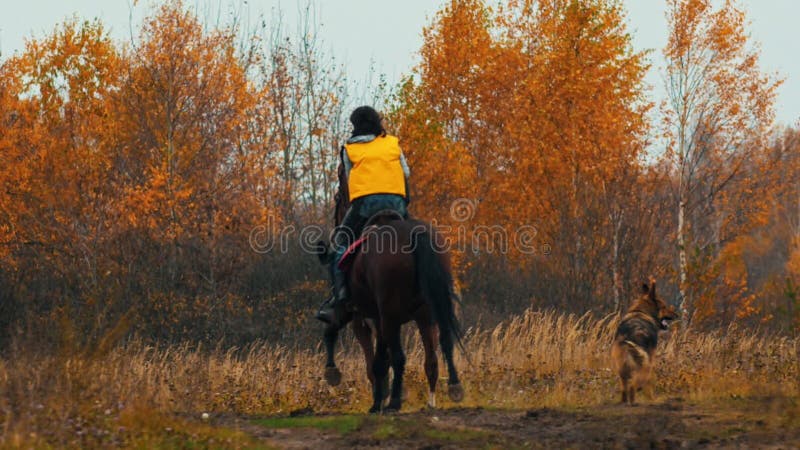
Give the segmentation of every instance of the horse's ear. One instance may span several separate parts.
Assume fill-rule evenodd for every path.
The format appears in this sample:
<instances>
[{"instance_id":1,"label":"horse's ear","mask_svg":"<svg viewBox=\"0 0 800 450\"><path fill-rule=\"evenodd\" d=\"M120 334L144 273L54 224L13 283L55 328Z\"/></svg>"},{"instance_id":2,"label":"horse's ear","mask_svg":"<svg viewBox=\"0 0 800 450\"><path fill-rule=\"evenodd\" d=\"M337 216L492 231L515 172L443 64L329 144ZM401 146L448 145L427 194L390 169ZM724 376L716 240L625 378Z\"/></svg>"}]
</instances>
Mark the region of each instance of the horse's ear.
<instances>
[{"instance_id":1,"label":"horse's ear","mask_svg":"<svg viewBox=\"0 0 800 450\"><path fill-rule=\"evenodd\" d=\"M329 251L328 246L322 240L318 240L315 245L313 251L319 258L321 264L326 264L330 262L331 255Z\"/></svg>"},{"instance_id":2,"label":"horse's ear","mask_svg":"<svg viewBox=\"0 0 800 450\"><path fill-rule=\"evenodd\" d=\"M643 283L642 286L642 292L643 294L647 294L650 292L650 288L647 283Z\"/></svg>"},{"instance_id":3,"label":"horse's ear","mask_svg":"<svg viewBox=\"0 0 800 450\"><path fill-rule=\"evenodd\" d=\"M652 280L649 292L650 299L655 301L656 299L656 284L655 280Z\"/></svg>"}]
</instances>

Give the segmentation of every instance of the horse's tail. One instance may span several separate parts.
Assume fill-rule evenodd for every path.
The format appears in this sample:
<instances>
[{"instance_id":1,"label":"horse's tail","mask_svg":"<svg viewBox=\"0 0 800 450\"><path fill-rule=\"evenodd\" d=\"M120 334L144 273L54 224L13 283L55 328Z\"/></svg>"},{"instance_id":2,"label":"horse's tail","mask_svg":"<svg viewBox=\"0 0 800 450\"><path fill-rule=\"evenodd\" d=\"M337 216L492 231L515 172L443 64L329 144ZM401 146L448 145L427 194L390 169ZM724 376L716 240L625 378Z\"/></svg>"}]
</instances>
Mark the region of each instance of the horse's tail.
<instances>
[{"instance_id":1,"label":"horse's tail","mask_svg":"<svg viewBox=\"0 0 800 450\"><path fill-rule=\"evenodd\" d=\"M414 254L417 284L421 294L430 306L440 332L440 342L446 352L452 349L454 341L463 349L461 328L455 313L454 302L458 300L454 292L452 276L443 263L442 256L436 249L432 241L430 232L426 230L416 234L416 245L414 249Z\"/></svg>"}]
</instances>

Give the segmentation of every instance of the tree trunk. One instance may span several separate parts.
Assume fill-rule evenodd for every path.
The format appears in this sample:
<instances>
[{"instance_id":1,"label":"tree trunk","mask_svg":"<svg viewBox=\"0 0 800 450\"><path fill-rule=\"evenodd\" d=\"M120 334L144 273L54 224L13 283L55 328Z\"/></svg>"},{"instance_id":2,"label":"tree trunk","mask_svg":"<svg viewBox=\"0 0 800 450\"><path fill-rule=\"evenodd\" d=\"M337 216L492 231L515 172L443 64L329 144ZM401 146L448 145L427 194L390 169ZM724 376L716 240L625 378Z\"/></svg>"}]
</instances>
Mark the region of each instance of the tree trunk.
<instances>
[{"instance_id":1,"label":"tree trunk","mask_svg":"<svg viewBox=\"0 0 800 450\"><path fill-rule=\"evenodd\" d=\"M689 311L690 307L690 300L688 292L688 265L686 245L686 209L687 203L682 192L679 204L677 234L677 240L679 255L679 272L680 312L684 328L689 325L690 319Z\"/></svg>"},{"instance_id":2,"label":"tree trunk","mask_svg":"<svg viewBox=\"0 0 800 450\"><path fill-rule=\"evenodd\" d=\"M620 273L620 236L623 217L621 213L619 216L614 219L613 247L612 252L612 279L613 289L614 309L615 313L621 311L621 293L622 283Z\"/></svg>"}]
</instances>

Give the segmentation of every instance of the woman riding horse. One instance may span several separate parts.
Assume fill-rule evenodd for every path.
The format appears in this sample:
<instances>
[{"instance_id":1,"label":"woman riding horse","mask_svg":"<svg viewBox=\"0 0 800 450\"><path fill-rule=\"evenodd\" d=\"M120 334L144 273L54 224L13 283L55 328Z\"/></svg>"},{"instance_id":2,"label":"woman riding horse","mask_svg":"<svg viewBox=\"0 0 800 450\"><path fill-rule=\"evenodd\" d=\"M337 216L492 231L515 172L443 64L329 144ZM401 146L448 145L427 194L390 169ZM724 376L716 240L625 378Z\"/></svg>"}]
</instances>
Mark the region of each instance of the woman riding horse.
<instances>
[{"instance_id":1,"label":"woman riding horse","mask_svg":"<svg viewBox=\"0 0 800 450\"><path fill-rule=\"evenodd\" d=\"M362 106L355 109L349 119L354 128L352 135L341 149L341 159L349 194L350 206L341 224L336 228L332 241L336 253L330 264L331 277L333 282L333 297L323 304L316 316L320 320L337 327L343 326L342 317L347 297L346 275L339 267L339 262L346 249L359 237L366 222L376 213L387 210L394 211L403 217L407 217L408 189L409 169L396 137L387 134L383 126L380 114L370 106Z\"/></svg>"},{"instance_id":2,"label":"woman riding horse","mask_svg":"<svg viewBox=\"0 0 800 450\"><path fill-rule=\"evenodd\" d=\"M428 406L435 407L435 391L438 378L437 339L442 350L448 371L448 395L455 401L461 401L464 395L454 362L453 347L461 338L460 327L454 311L455 296L448 252L440 246L437 232L430 224L406 217L408 167L395 137L387 135L381 124L380 115L371 107L360 107L350 116L355 130L342 152L336 207L335 221L338 226L333 240L335 252L332 256L324 244L319 246L319 256L323 264L329 263L335 287L334 299L323 305L317 316L328 323L324 336L327 356L325 378L332 385L337 385L342 377L334 361L335 345L340 329L349 321L364 352L367 373L373 389L373 404L369 412L395 411L401 408L405 357L401 342L401 326L412 321L417 324L425 354L425 370L429 391ZM344 251L359 235L364 244L352 250L346 262L349 267L347 274L341 273L338 262ZM394 373L390 393L387 388L389 366ZM386 407L383 403L388 395L390 399ZM343 307L345 297L349 307Z\"/></svg>"}]
</instances>

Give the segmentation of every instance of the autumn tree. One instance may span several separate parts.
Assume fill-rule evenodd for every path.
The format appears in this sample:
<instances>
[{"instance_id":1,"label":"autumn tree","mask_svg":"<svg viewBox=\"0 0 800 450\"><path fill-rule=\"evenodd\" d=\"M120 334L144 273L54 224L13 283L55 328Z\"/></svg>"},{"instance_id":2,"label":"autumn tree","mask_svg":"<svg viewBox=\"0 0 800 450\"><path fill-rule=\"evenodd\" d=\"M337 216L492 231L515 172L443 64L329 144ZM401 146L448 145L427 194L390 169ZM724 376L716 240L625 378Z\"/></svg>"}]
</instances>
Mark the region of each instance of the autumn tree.
<instances>
[{"instance_id":1,"label":"autumn tree","mask_svg":"<svg viewBox=\"0 0 800 450\"><path fill-rule=\"evenodd\" d=\"M109 98L120 85L120 56L101 23L70 20L58 26L44 39L27 41L25 50L2 63L0 142L0 209L3 220L0 226L3 242L0 253L6 273L5 279L15 298L24 299L25 316L47 319L55 317L77 320L75 311L84 309L100 316L105 308L96 300L104 289L104 275L110 264L102 250L111 222L107 203L113 195L109 186L107 172L111 157L102 147L108 123Z\"/></svg>"},{"instance_id":2,"label":"autumn tree","mask_svg":"<svg viewBox=\"0 0 800 450\"><path fill-rule=\"evenodd\" d=\"M309 281L309 265L316 267L307 255L263 255L251 249L251 232L263 224L321 220L332 197L338 145L345 136L347 84L340 66L322 53L310 12L299 40L277 31L272 42L235 26L207 26L181 1L170 1L152 11L129 46L112 41L99 22L68 21L46 37L29 41L24 52L0 62L0 281L4 320L12 316L39 330L38 321L61 316L67 306L84 320L86 335L95 325L106 326L129 311L137 313L136 329L144 335L162 338L218 336L235 322L243 334L254 310L275 315L263 298Z\"/></svg>"},{"instance_id":3,"label":"autumn tree","mask_svg":"<svg viewBox=\"0 0 800 450\"><path fill-rule=\"evenodd\" d=\"M420 52L423 61L417 69L418 77L407 78L400 92L400 99L391 120L397 125L404 149L414 170L412 188L414 209L423 217L447 220L448 208L453 201L463 197L479 203L488 184L492 152L496 146L492 144L490 136L497 132L497 123L484 122L479 125L485 103L480 100L486 91L490 92L483 65L493 60L488 12L480 1L453 1L438 13L435 23L423 32L425 42ZM469 39L454 39L454 36L469 36ZM480 183L480 177L487 181Z\"/></svg>"},{"instance_id":4,"label":"autumn tree","mask_svg":"<svg viewBox=\"0 0 800 450\"><path fill-rule=\"evenodd\" d=\"M201 23L179 3L169 3L144 23L140 39L130 57L131 64L123 86L116 98L119 105L115 122L118 130L115 166L124 213L122 217L129 226L146 232L155 241L163 244L164 278L165 286L175 285L179 275L179 260L197 251L192 260L205 263L193 268L203 278L206 291L216 295L220 265L227 265L234 254L220 255L218 241L223 236L260 220L264 215L251 206L256 205L249 162L252 151L247 147L246 120L255 103L244 70L235 53L233 30L225 29L205 32Z\"/></svg>"},{"instance_id":5,"label":"autumn tree","mask_svg":"<svg viewBox=\"0 0 800 450\"><path fill-rule=\"evenodd\" d=\"M744 172L745 165L764 144L773 122L775 94L780 82L762 73L759 64L759 51L749 44L744 11L735 2L728 0L716 10L710 0L673 0L668 3L669 39L664 52L667 61L666 84L669 100L663 115L668 138L666 158L671 162L677 181L674 195L677 214L676 231L681 312L688 324L695 305L693 294L699 286L709 281L701 276L703 259L719 250L723 234L731 232L724 228L726 214L724 200L738 179L746 176Z\"/></svg>"},{"instance_id":6,"label":"autumn tree","mask_svg":"<svg viewBox=\"0 0 800 450\"><path fill-rule=\"evenodd\" d=\"M644 117L650 106L644 97L642 81L646 68L644 53L633 51L625 23L625 13L621 3L613 1L543 1L522 3L508 12L512 24L516 15L524 18L510 35L522 40L523 54L529 55L531 69L522 80L522 107L514 110L522 113L511 121L521 125L509 130L520 147L513 160L520 174L534 177L539 183L523 183L524 198L544 198L547 202L527 212L531 215L551 218L540 228L562 253L552 263L563 264L574 290L566 294L568 298L591 298L599 294L593 289L604 281L599 277L607 263L603 255L613 255L616 250L607 246L621 245L619 231L626 218L620 208L629 201L630 191L624 187L641 170L639 158L646 144L647 123Z\"/></svg>"},{"instance_id":7,"label":"autumn tree","mask_svg":"<svg viewBox=\"0 0 800 450\"><path fill-rule=\"evenodd\" d=\"M337 181L336 170L338 163L339 147L347 137L349 109L353 109L351 94L353 87L343 64L323 48L320 32L321 26L314 3L309 1L300 7L299 23L295 34L287 31L280 15L272 17L269 27L260 31L256 83L259 87L257 123L272 158L268 163L276 170L276 178L279 182L271 193L280 205L281 216L291 223L317 223L330 220L330 206Z\"/></svg>"},{"instance_id":8,"label":"autumn tree","mask_svg":"<svg viewBox=\"0 0 800 450\"><path fill-rule=\"evenodd\" d=\"M411 143L408 149L418 182L425 200L439 206L437 217L447 217L447 200L461 196L473 199L477 209L474 223L501 225L512 231L521 226L534 225L538 231L536 242L549 244L556 251L545 260L519 255L508 268L537 263L538 295L567 304L604 295L622 280L620 256L607 272L611 245L620 253L627 235L622 229L638 220L620 212L631 196L630 181L638 179L647 128L645 114L650 107L643 95L642 80L646 67L643 53L634 52L625 25L622 4L614 1L539 1L512 2L495 12L476 0L450 1L426 32L417 79L408 80L401 94L402 137Z\"/></svg>"}]
</instances>

